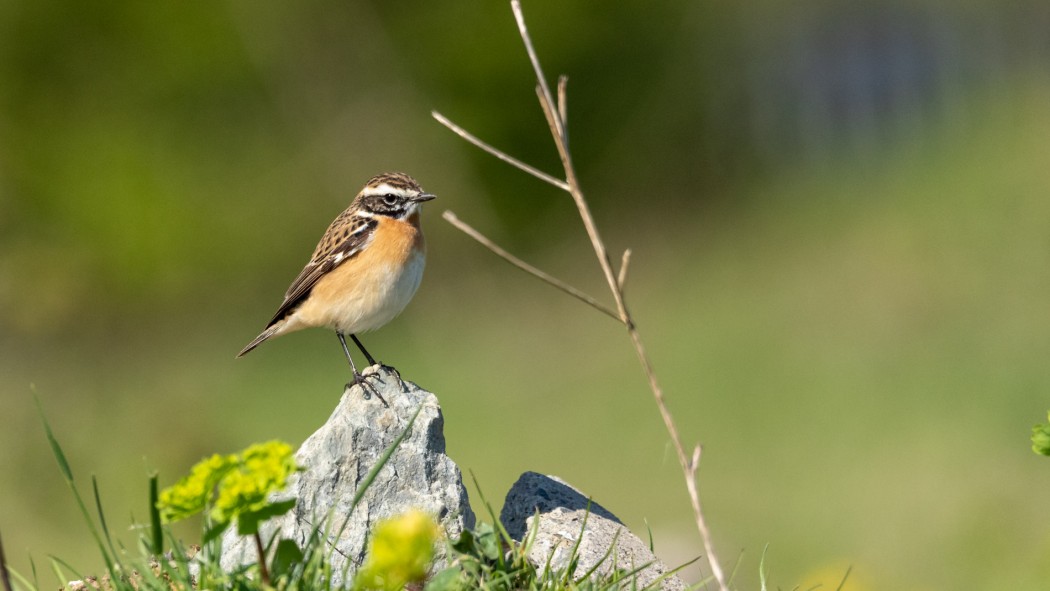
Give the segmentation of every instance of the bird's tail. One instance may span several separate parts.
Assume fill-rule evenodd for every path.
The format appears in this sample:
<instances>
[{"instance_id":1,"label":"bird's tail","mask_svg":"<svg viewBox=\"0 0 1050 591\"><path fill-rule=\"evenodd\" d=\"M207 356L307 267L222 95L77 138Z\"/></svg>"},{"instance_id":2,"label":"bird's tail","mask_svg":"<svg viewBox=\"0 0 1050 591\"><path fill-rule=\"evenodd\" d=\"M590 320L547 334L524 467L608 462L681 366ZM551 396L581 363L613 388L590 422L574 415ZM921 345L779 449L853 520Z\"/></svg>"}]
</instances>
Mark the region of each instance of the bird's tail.
<instances>
[{"instance_id":1,"label":"bird's tail","mask_svg":"<svg viewBox=\"0 0 1050 591\"><path fill-rule=\"evenodd\" d=\"M236 358L240 358L255 348L269 338L279 332L284 323L282 322L277 322L270 326L255 338L237 354Z\"/></svg>"}]
</instances>

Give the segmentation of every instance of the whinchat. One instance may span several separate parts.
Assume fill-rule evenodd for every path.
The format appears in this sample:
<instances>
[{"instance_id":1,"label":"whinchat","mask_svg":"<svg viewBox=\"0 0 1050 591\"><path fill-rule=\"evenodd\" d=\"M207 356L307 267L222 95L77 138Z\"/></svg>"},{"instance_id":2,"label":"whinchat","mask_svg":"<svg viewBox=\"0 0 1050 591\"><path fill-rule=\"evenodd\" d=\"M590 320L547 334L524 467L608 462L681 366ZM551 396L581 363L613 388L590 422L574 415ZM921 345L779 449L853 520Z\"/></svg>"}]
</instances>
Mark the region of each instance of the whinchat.
<instances>
[{"instance_id":1,"label":"whinchat","mask_svg":"<svg viewBox=\"0 0 1050 591\"><path fill-rule=\"evenodd\" d=\"M357 337L357 333L377 329L390 321L404 309L419 287L425 263L425 244L420 221L421 204L436 197L426 193L412 177L402 173L386 173L371 178L348 207L331 223L318 244L310 260L288 289L282 303L264 330L236 356L241 357L269 338L310 327L325 327L335 331L352 370L354 384L368 385L354 364L344 337L348 334L372 366L377 364Z\"/></svg>"}]
</instances>

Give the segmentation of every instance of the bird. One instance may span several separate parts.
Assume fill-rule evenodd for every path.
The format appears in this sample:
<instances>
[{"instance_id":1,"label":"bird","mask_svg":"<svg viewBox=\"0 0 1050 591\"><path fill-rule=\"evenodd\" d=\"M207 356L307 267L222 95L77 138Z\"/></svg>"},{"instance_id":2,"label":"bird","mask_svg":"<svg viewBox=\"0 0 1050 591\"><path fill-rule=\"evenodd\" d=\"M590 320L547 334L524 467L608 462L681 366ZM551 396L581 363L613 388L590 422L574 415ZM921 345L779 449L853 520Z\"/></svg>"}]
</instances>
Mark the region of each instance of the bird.
<instances>
[{"instance_id":1,"label":"bird","mask_svg":"<svg viewBox=\"0 0 1050 591\"><path fill-rule=\"evenodd\" d=\"M291 284L276 312L263 331L238 353L237 359L245 355L267 340L291 332L313 327L334 329L354 376L348 387L357 384L371 388L354 363L345 339L349 335L371 366L378 365L358 338L357 333L375 330L386 324L403 311L419 287L425 264L426 247L420 217L422 204L435 198L433 194L425 192L411 176L400 172L378 174L368 181L346 209L329 225L309 261Z\"/></svg>"}]
</instances>

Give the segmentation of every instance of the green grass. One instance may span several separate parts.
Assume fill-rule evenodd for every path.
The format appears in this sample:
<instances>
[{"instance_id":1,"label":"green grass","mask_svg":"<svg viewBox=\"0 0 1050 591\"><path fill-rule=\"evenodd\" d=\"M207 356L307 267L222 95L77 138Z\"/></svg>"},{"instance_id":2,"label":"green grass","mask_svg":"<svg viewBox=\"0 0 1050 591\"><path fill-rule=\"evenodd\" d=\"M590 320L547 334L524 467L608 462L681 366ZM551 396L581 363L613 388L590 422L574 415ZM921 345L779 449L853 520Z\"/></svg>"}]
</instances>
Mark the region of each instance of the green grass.
<instances>
[{"instance_id":1,"label":"green grass","mask_svg":"<svg viewBox=\"0 0 1050 591\"><path fill-rule=\"evenodd\" d=\"M685 566L669 572L643 588L633 577L649 566L648 562L627 570L616 565L615 542L598 562L585 570L577 553L583 537L581 530L564 570L552 569L549 557L545 565L533 565L528 557L534 538L528 537L521 543L514 541L496 519L491 506L481 498L496 526L485 522L453 539L443 538L434 519L418 511L378 522L371 531L368 555L356 572L350 571L351 561L334 562L336 548L329 541L338 522L322 520L307 536L303 546L290 539L263 539L259 534L260 515L279 516L293 507L295 500L257 507L258 498L242 499L238 506L224 505L236 515L224 524L213 522L212 510L225 494L232 498L244 494L243 476L274 484L263 496L279 491L288 475L297 470L288 445L277 442L244 450L258 461L249 466L236 456L213 456L192 469L192 475L159 495L156 475L149 479L149 525L134 525L140 533L135 552L116 543L110 533L95 479L91 479L96 513L89 512L64 452L41 407L40 417L53 456L97 548L101 574L78 570L57 556L49 557L53 571L62 588L93 588L108 591L175 591L197 589L316 591L322 589L357 591L397 591L408 584L430 591L465 591L470 589L555 591L570 590L598 591L658 589L661 582ZM222 568L222 532L235 524L239 534L256 536L260 554L258 561L227 571ZM4 591L41 591L35 568L30 575L9 570L0 539L0 588ZM377 475L412 428L419 410L371 468L347 508L352 513ZM178 540L162 520L187 518L203 512L200 542L189 546ZM445 544L447 560L438 565L432 561L435 542ZM233 488L224 489L223 474L237 474ZM213 482L202 490L215 489L200 498L201 482ZM588 515L584 515L580 528L586 529Z\"/></svg>"}]
</instances>

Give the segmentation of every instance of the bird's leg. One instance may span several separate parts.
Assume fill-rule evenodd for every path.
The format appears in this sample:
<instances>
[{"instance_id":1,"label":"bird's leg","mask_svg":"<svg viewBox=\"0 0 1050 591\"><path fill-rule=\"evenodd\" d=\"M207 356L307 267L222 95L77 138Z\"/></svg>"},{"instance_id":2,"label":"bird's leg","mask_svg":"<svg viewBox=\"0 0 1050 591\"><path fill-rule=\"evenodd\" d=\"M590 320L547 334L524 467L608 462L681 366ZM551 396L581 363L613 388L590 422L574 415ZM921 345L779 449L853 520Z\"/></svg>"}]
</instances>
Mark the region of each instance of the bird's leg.
<instances>
[{"instance_id":1,"label":"bird's leg","mask_svg":"<svg viewBox=\"0 0 1050 591\"><path fill-rule=\"evenodd\" d=\"M365 348L359 339L354 334L350 334L351 338L366 358L369 361L370 365L376 365L377 363L373 357L369 353ZM344 342L344 348L345 346L345 340Z\"/></svg>"},{"instance_id":2,"label":"bird's leg","mask_svg":"<svg viewBox=\"0 0 1050 591\"><path fill-rule=\"evenodd\" d=\"M350 334L351 338L364 355L371 365L378 365L374 358L370 355L361 342L354 334ZM396 368L387 365L380 362L378 364L382 370L383 369L393 373L397 378L400 386L404 391L404 382L399 372Z\"/></svg>"},{"instance_id":3,"label":"bird's leg","mask_svg":"<svg viewBox=\"0 0 1050 591\"><path fill-rule=\"evenodd\" d=\"M346 387L352 387L353 385L360 384L364 390L367 398L370 392L373 393L378 397L386 404L386 402L372 384L367 381L367 378L376 375L371 373L370 376L363 376L356 368L351 356L343 333L337 331L336 334L342 346L345 355L352 369L353 379ZM358 342L355 336L351 335L355 342Z\"/></svg>"}]
</instances>

